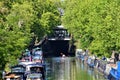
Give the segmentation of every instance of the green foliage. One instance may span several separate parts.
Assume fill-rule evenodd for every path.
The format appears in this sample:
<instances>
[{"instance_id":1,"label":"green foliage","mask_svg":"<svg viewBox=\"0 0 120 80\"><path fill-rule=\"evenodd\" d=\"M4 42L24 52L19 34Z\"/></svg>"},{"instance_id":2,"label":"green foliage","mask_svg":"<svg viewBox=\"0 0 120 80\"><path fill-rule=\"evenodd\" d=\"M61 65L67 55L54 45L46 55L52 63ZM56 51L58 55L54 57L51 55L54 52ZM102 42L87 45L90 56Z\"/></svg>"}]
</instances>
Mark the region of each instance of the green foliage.
<instances>
[{"instance_id":1,"label":"green foliage","mask_svg":"<svg viewBox=\"0 0 120 80\"><path fill-rule=\"evenodd\" d=\"M64 25L68 26L68 27L70 30L74 35L75 39L79 41L80 39L80 44L82 44L78 46L79 48L79 46L83 48L88 48L94 53L98 55L105 55L110 56L111 50L115 50L119 51L120 49L120 37L119 39L120 31L120 11L119 0L86 0L82 1L80 0L76 1L72 0L73 1L66 1L67 8L66 6L65 11L65 16L64 14L63 21Z\"/></svg>"},{"instance_id":2,"label":"green foliage","mask_svg":"<svg viewBox=\"0 0 120 80\"><path fill-rule=\"evenodd\" d=\"M50 12L47 12L43 14L40 21L43 27L46 32L44 32L48 34L51 33L52 29L57 26L60 22L60 18L58 16L54 16L56 15Z\"/></svg>"},{"instance_id":3,"label":"green foliage","mask_svg":"<svg viewBox=\"0 0 120 80\"><path fill-rule=\"evenodd\" d=\"M0 39L1 39L0 43L1 55L0 59L3 63L1 65L1 69L5 68L5 64L9 63L14 64L18 61L16 61L17 59L21 54L20 54L23 49L29 44L30 38L30 26L29 28L31 19L30 16L31 16L30 11L31 10L30 6L25 3L21 5L19 4L15 4L11 6L13 7L9 10L9 14L5 15L7 14L1 14L7 17L0 18L2 19L4 18L7 20L3 21L3 19L1 25L0 23L1 27L0 30L1 30L0 34L1 38Z\"/></svg>"},{"instance_id":4,"label":"green foliage","mask_svg":"<svg viewBox=\"0 0 120 80\"><path fill-rule=\"evenodd\" d=\"M9 67L9 64L12 65L17 63L17 58L19 58L21 54L22 51L26 48L27 48L31 41L33 36L31 35L33 34L40 39L41 38L47 33L50 33L52 28L61 23L60 21L60 17L59 12L57 8L57 6L54 1L48 0L1 0L0 3L0 61L2 61L2 63L0 65L0 69L4 69L6 67L6 63Z\"/></svg>"},{"instance_id":5,"label":"green foliage","mask_svg":"<svg viewBox=\"0 0 120 80\"><path fill-rule=\"evenodd\" d=\"M52 28L55 27L61 23L60 20L59 12L57 8L57 6L54 1L48 0L44 1L46 0L36 0L36 1L32 3L34 11L34 16L35 18L33 22L34 23L31 27L31 32L35 33L38 37L39 39L43 37L43 35L47 35L45 34L50 33Z\"/></svg>"}]
</instances>

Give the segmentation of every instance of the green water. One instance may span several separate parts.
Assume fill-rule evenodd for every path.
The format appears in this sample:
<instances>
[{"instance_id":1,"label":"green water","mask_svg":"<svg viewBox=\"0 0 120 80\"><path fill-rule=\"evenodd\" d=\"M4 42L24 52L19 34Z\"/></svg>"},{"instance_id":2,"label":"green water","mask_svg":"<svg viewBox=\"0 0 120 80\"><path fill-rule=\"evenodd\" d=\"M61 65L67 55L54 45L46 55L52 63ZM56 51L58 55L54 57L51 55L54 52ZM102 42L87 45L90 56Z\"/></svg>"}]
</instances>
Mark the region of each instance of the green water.
<instances>
[{"instance_id":1,"label":"green water","mask_svg":"<svg viewBox=\"0 0 120 80\"><path fill-rule=\"evenodd\" d=\"M91 68L90 68L78 59L74 58L60 58L56 57L58 58L52 58L46 59L47 65L47 74L46 74L47 76L47 80L105 80L102 74L95 70Z\"/></svg>"}]
</instances>

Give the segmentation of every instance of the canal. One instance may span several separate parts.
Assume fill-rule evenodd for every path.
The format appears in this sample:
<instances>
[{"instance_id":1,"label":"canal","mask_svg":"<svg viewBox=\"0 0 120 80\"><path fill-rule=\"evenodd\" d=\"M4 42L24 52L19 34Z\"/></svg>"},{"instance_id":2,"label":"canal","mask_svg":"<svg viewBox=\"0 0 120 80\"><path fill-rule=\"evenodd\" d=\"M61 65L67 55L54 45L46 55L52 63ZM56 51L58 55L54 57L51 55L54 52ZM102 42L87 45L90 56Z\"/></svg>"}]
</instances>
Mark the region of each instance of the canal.
<instances>
[{"instance_id":1,"label":"canal","mask_svg":"<svg viewBox=\"0 0 120 80\"><path fill-rule=\"evenodd\" d=\"M73 57L69 57L68 59L68 57L64 58L57 57L55 58L47 58L45 59L47 67L46 74L47 80L105 80L104 77L105 76L96 70L92 68L90 68L85 64L78 59Z\"/></svg>"}]
</instances>

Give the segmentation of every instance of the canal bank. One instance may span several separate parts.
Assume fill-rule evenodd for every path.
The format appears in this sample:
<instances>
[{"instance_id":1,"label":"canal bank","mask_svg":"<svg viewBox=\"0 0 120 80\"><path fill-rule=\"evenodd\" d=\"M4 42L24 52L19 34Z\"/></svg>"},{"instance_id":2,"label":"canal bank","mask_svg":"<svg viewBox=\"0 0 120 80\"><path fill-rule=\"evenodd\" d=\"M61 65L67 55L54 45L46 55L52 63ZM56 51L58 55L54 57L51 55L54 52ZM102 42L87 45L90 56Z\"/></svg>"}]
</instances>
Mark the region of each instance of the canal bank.
<instances>
[{"instance_id":1,"label":"canal bank","mask_svg":"<svg viewBox=\"0 0 120 80\"><path fill-rule=\"evenodd\" d=\"M115 53L112 53L112 54L111 58L107 58L103 56L104 57L100 58L94 55L90 54L88 56L88 53L87 55L85 51L81 51L81 49L80 49L76 51L76 57L82 62L86 65L90 67L88 68L91 68L96 71L102 73L102 75L103 75L105 79L110 80L119 80L120 76L119 73L120 75L119 71L120 73L120 64L119 57L119 53ZM117 57L116 59L115 54L117 55Z\"/></svg>"}]
</instances>

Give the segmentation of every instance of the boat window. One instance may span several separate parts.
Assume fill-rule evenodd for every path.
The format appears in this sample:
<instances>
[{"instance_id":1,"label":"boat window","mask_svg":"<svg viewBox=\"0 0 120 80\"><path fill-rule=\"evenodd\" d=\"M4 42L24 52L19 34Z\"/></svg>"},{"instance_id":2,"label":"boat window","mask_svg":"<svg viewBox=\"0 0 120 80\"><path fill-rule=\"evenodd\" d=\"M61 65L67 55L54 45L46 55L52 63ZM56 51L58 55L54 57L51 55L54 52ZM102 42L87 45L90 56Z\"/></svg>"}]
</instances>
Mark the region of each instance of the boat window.
<instances>
[{"instance_id":1,"label":"boat window","mask_svg":"<svg viewBox=\"0 0 120 80\"><path fill-rule=\"evenodd\" d=\"M31 67L30 70L32 72L39 72L37 73L42 72L43 72L43 67Z\"/></svg>"},{"instance_id":2,"label":"boat window","mask_svg":"<svg viewBox=\"0 0 120 80\"><path fill-rule=\"evenodd\" d=\"M38 74L28 74L27 79L38 79L42 77L42 74L40 73Z\"/></svg>"}]
</instances>

